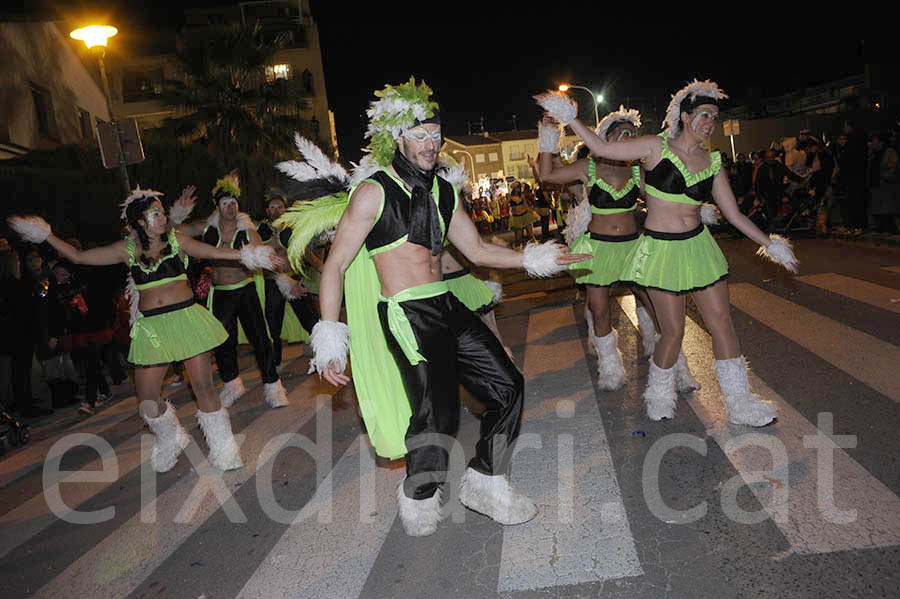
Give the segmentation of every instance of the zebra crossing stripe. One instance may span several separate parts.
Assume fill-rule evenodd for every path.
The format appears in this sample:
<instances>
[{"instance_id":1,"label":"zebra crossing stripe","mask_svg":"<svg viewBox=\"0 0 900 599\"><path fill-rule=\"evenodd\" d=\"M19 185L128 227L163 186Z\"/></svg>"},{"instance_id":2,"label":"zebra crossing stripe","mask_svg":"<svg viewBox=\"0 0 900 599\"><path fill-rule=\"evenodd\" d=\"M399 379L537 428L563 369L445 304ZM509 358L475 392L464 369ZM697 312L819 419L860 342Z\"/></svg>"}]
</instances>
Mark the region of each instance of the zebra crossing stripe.
<instances>
[{"instance_id":1,"label":"zebra crossing stripe","mask_svg":"<svg viewBox=\"0 0 900 599\"><path fill-rule=\"evenodd\" d=\"M295 431L316 414L317 405L309 391L315 381L311 379L289 394L289 406L264 412L247 427L235 435L241 441L241 454L245 464L243 468L208 477L195 474L185 477L152 500L127 521L123 523L108 537L85 553L39 591L36 597L59 597L67 595L125 597L135 589L220 507L238 521L243 514L231 495L238 486L248 480L283 446L269 441L278 435ZM104 571L102 577L98 576L97 564L119 564L117 571ZM197 462L196 471L202 471L207 464L205 459ZM148 514L156 515L152 522L146 522ZM199 451L195 444L187 448Z\"/></svg>"},{"instance_id":2,"label":"zebra crossing stripe","mask_svg":"<svg viewBox=\"0 0 900 599\"><path fill-rule=\"evenodd\" d=\"M367 436L360 435L338 462L313 497L283 534L237 596L241 599L270 599L300 597L327 597L331 599L354 599L358 597L397 515L396 489L405 476L405 469L377 468ZM318 512L326 502L330 504L331 515L326 522L319 522Z\"/></svg>"},{"instance_id":3,"label":"zebra crossing stripe","mask_svg":"<svg viewBox=\"0 0 900 599\"><path fill-rule=\"evenodd\" d=\"M798 281L883 309L900 314L900 290L875 284L862 280L833 273L818 274L793 277Z\"/></svg>"},{"instance_id":4,"label":"zebra crossing stripe","mask_svg":"<svg viewBox=\"0 0 900 599\"><path fill-rule=\"evenodd\" d=\"M525 361L526 393L524 419L511 470L511 483L538 504L539 512L535 519L525 524L505 528L497 592L544 588L641 575L643 571L639 562L591 381L591 373L578 335L573 310L570 306L530 313ZM573 389L572 394L560 397L559 389Z\"/></svg>"},{"instance_id":5,"label":"zebra crossing stripe","mask_svg":"<svg viewBox=\"0 0 900 599\"><path fill-rule=\"evenodd\" d=\"M807 420L757 376L750 372L750 385L754 393L778 406L778 421L760 430L728 424L714 370L710 335L688 317L685 330L684 351L702 388L689 399L688 403L790 544L793 553L810 554L900 545L900 498L853 459L815 425ZM637 323L633 296L618 299L624 312L636 327ZM829 454L833 462L833 478L828 479L819 471ZM830 480L834 509L823 503L821 493L826 492ZM735 493L741 483L729 481L722 489ZM777 330L788 336L800 320ZM886 358L874 360L884 368ZM824 447L827 451L818 450L808 444ZM772 453L766 448L773 448L779 453Z\"/></svg>"}]
</instances>

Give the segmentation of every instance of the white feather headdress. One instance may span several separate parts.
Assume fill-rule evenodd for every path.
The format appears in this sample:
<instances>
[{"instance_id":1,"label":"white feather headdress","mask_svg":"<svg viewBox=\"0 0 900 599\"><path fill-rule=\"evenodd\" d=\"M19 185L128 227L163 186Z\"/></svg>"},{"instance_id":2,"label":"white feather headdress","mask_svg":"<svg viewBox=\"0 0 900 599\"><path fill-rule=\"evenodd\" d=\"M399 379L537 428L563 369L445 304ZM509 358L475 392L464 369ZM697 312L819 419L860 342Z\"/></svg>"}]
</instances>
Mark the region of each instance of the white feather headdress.
<instances>
[{"instance_id":1,"label":"white feather headdress","mask_svg":"<svg viewBox=\"0 0 900 599\"><path fill-rule=\"evenodd\" d=\"M727 99L728 95L724 91L720 89L716 83L709 80L701 81L694 79L694 81L673 95L666 112L666 116L662 124L663 128L668 127L669 137L674 138L680 134L681 129L680 125L681 105L684 100L689 98L692 99L698 96L713 98L717 100Z\"/></svg>"},{"instance_id":2,"label":"white feather headdress","mask_svg":"<svg viewBox=\"0 0 900 599\"><path fill-rule=\"evenodd\" d=\"M127 210L129 205L136 200L148 197L156 199L164 195L162 192L149 189L141 189L138 185L127 197L121 205L120 203L121 209L120 217L122 221L127 222Z\"/></svg>"},{"instance_id":3,"label":"white feather headdress","mask_svg":"<svg viewBox=\"0 0 900 599\"><path fill-rule=\"evenodd\" d=\"M640 114L638 110L634 109L627 109L621 104L618 110L610 113L600 121L595 131L598 136L604 141L608 141L607 136L608 130L613 124L621 122L627 122L632 124L636 129L640 128L641 124Z\"/></svg>"}]
</instances>

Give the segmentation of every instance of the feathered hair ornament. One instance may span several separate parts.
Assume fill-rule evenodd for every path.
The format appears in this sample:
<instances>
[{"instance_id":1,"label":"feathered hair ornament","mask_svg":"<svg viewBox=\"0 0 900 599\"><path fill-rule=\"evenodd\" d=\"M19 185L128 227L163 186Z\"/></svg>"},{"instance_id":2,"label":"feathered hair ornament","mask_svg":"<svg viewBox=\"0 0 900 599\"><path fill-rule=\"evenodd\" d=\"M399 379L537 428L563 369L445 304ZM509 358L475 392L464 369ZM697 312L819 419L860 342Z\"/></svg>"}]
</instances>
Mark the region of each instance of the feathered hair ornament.
<instances>
[{"instance_id":1,"label":"feathered hair ornament","mask_svg":"<svg viewBox=\"0 0 900 599\"><path fill-rule=\"evenodd\" d=\"M718 105L720 101L728 98L724 91L720 89L716 83L709 80L701 81L694 79L694 81L673 95L666 112L666 116L662 124L663 128L667 127L670 138L676 138L681 132L680 114L685 111L691 111L698 106L704 104L714 104Z\"/></svg>"},{"instance_id":2,"label":"feathered hair ornament","mask_svg":"<svg viewBox=\"0 0 900 599\"><path fill-rule=\"evenodd\" d=\"M212 190L212 196L215 203L223 197L232 197L236 199L240 198L241 192L237 170L233 170L228 174L217 180Z\"/></svg>"},{"instance_id":3,"label":"feathered hair ornament","mask_svg":"<svg viewBox=\"0 0 900 599\"><path fill-rule=\"evenodd\" d=\"M609 131L613 126L623 122L632 124L638 130L641 125L640 112L635 109L627 109L621 104L618 110L610 113L601 119L595 131L598 136L604 141L609 141L607 137Z\"/></svg>"},{"instance_id":4,"label":"feathered hair ornament","mask_svg":"<svg viewBox=\"0 0 900 599\"><path fill-rule=\"evenodd\" d=\"M129 206L136 200L147 198L157 199L165 194L161 192L150 189L141 189L138 184L120 205L121 209L120 217L123 222L128 222L127 211Z\"/></svg>"},{"instance_id":5,"label":"feathered hair ornament","mask_svg":"<svg viewBox=\"0 0 900 599\"><path fill-rule=\"evenodd\" d=\"M397 86L386 85L384 89L373 92L380 99L372 102L367 112L369 123L365 137L371 140L365 151L371 153L378 165L385 166L392 161L397 147L397 139L402 132L413 127L422 122L435 117L439 107L438 103L430 99L433 93L424 81L417 84L413 76L408 82Z\"/></svg>"}]
</instances>

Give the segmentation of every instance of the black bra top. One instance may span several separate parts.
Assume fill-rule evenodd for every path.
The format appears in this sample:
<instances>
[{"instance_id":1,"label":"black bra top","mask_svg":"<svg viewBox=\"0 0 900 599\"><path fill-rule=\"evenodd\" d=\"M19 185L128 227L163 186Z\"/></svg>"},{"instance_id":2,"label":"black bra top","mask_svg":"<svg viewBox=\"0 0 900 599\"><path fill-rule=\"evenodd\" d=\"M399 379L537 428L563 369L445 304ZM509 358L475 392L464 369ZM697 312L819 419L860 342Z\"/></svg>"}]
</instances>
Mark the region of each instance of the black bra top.
<instances>
[{"instance_id":1,"label":"black bra top","mask_svg":"<svg viewBox=\"0 0 900 599\"><path fill-rule=\"evenodd\" d=\"M161 254L161 259L153 265L147 264L143 257L136 256L136 243L134 239L129 237L126 245L129 257L129 267L136 286L140 290L151 286L160 281L176 278L186 274L187 257L181 258L180 253L180 248L173 229L168 236L168 244Z\"/></svg>"},{"instance_id":2,"label":"black bra top","mask_svg":"<svg viewBox=\"0 0 900 599\"><path fill-rule=\"evenodd\" d=\"M264 221L260 223L257 229L263 243L267 243L273 236L275 231L274 230L269 223ZM291 237L292 231L289 227L286 227L279 232L278 239L279 243L283 248L287 249Z\"/></svg>"},{"instance_id":3,"label":"black bra top","mask_svg":"<svg viewBox=\"0 0 900 599\"><path fill-rule=\"evenodd\" d=\"M213 246L218 247L220 242L220 233L218 228L212 225L208 225L204 230L201 239L203 242ZM233 238L230 245L231 249L240 249L245 245L249 244L249 236L246 230L238 229Z\"/></svg>"}]
</instances>

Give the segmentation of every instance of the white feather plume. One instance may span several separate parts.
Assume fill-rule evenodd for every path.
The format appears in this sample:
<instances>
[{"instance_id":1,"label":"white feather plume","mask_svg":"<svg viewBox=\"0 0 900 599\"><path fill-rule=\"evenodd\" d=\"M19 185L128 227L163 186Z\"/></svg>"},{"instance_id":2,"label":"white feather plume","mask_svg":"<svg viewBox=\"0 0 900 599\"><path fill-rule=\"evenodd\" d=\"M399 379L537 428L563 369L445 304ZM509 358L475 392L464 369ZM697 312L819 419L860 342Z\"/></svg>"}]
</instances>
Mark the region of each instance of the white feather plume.
<instances>
[{"instance_id":1,"label":"white feather plume","mask_svg":"<svg viewBox=\"0 0 900 599\"><path fill-rule=\"evenodd\" d=\"M503 296L503 289L502 285L499 281L493 280L484 280L483 282L491 291L494 295L493 304L499 304Z\"/></svg>"},{"instance_id":2,"label":"white feather plume","mask_svg":"<svg viewBox=\"0 0 900 599\"><path fill-rule=\"evenodd\" d=\"M273 261L276 255L273 247L262 245L253 245L249 244L243 246L240 251L240 262L248 269L252 271L261 268L268 270L276 270Z\"/></svg>"},{"instance_id":3,"label":"white feather plume","mask_svg":"<svg viewBox=\"0 0 900 599\"><path fill-rule=\"evenodd\" d=\"M662 124L664 128L668 127L669 136L673 139L677 137L681 131L680 123L681 107L681 103L688 97L693 98L697 96L711 97L719 100L728 98L724 91L720 89L716 83L709 80L701 81L694 79L691 83L686 86L673 95L670 103L667 108L666 116Z\"/></svg>"},{"instance_id":4,"label":"white feather plume","mask_svg":"<svg viewBox=\"0 0 900 599\"><path fill-rule=\"evenodd\" d=\"M567 125L577 118L578 107L575 102L565 95L559 92L547 92L533 97L540 106L563 125Z\"/></svg>"},{"instance_id":5,"label":"white feather plume","mask_svg":"<svg viewBox=\"0 0 900 599\"><path fill-rule=\"evenodd\" d=\"M469 181L469 176L464 166L458 164L443 168L438 171L438 175L450 183L458 190L463 189Z\"/></svg>"},{"instance_id":6,"label":"white feather plume","mask_svg":"<svg viewBox=\"0 0 900 599\"><path fill-rule=\"evenodd\" d=\"M700 212L701 222L705 225L709 226L718 224L721 218L721 214L718 208L715 204L703 203L700 208Z\"/></svg>"},{"instance_id":7,"label":"white feather plume","mask_svg":"<svg viewBox=\"0 0 900 599\"><path fill-rule=\"evenodd\" d=\"M281 162L275 165L277 169L286 175L298 181L307 181L319 178L314 167L307 163L290 160Z\"/></svg>"},{"instance_id":8,"label":"white feather plume","mask_svg":"<svg viewBox=\"0 0 900 599\"><path fill-rule=\"evenodd\" d=\"M547 125L542 122L538 122L539 136L539 141L538 148L540 152L550 153L552 154L558 151L559 142L561 138L561 129L558 127Z\"/></svg>"},{"instance_id":9,"label":"white feather plume","mask_svg":"<svg viewBox=\"0 0 900 599\"><path fill-rule=\"evenodd\" d=\"M773 262L781 265L790 270L796 270L799 265L799 261L794 254L790 240L780 235L772 234L770 236L771 242L769 246L762 246L756 251L757 256L763 257Z\"/></svg>"},{"instance_id":10,"label":"white feather plume","mask_svg":"<svg viewBox=\"0 0 900 599\"><path fill-rule=\"evenodd\" d=\"M130 307L130 325L133 326L140 313L139 308L140 296L131 272L127 276L125 289L126 297L128 298Z\"/></svg>"},{"instance_id":11,"label":"white feather plume","mask_svg":"<svg viewBox=\"0 0 900 599\"><path fill-rule=\"evenodd\" d=\"M348 326L342 322L321 320L314 325L310 335L310 344L314 354L310 362L308 373L317 372L321 375L329 366L332 361L337 362L340 373L345 370L347 362L347 355L349 351L350 334Z\"/></svg>"},{"instance_id":12,"label":"white feather plume","mask_svg":"<svg viewBox=\"0 0 900 599\"><path fill-rule=\"evenodd\" d=\"M50 225L42 218L35 215L29 216L13 216L8 218L7 221L11 229L21 237L26 242L38 244L43 243L48 238L52 231Z\"/></svg>"},{"instance_id":13,"label":"white feather plume","mask_svg":"<svg viewBox=\"0 0 900 599\"><path fill-rule=\"evenodd\" d=\"M158 198L165 195L161 192L150 189L141 189L138 184L135 188L120 205L121 206L120 219L123 221L127 221L127 208L133 201L147 197Z\"/></svg>"},{"instance_id":14,"label":"white feather plume","mask_svg":"<svg viewBox=\"0 0 900 599\"><path fill-rule=\"evenodd\" d=\"M613 124L624 121L632 124L636 129L640 129L641 123L640 114L638 110L634 109L627 109L621 104L619 109L610 113L601 119L595 130L596 134L604 141L609 141L607 137L608 130Z\"/></svg>"},{"instance_id":15,"label":"white feather plume","mask_svg":"<svg viewBox=\"0 0 900 599\"><path fill-rule=\"evenodd\" d=\"M553 276L566 269L566 265L561 265L557 263L557 258L563 254L563 246L554 241L549 241L542 244L528 243L523 253L523 267L530 276L537 278L545 278Z\"/></svg>"},{"instance_id":16,"label":"white feather plume","mask_svg":"<svg viewBox=\"0 0 900 599\"><path fill-rule=\"evenodd\" d=\"M564 236L566 243L570 246L574 243L576 239L582 235L588 230L592 216L590 209L590 204L587 200L583 200L570 209L566 217L567 226L564 231Z\"/></svg>"},{"instance_id":17,"label":"white feather plume","mask_svg":"<svg viewBox=\"0 0 900 599\"><path fill-rule=\"evenodd\" d=\"M364 180L370 177L381 168L377 163L371 154L367 154L362 159L359 164L352 163L354 167L350 179L348 187L352 188L356 186Z\"/></svg>"},{"instance_id":18,"label":"white feather plume","mask_svg":"<svg viewBox=\"0 0 900 599\"><path fill-rule=\"evenodd\" d=\"M276 284L283 297L288 300L292 300L296 297L294 293L297 282L286 274L280 273L276 277Z\"/></svg>"},{"instance_id":19,"label":"white feather plume","mask_svg":"<svg viewBox=\"0 0 900 599\"><path fill-rule=\"evenodd\" d=\"M303 137L298 132L295 136L295 143L298 150L304 158L307 164L314 168L319 177L333 179L337 179L344 182L348 181L348 173L341 165L329 159L315 143Z\"/></svg>"}]
</instances>

